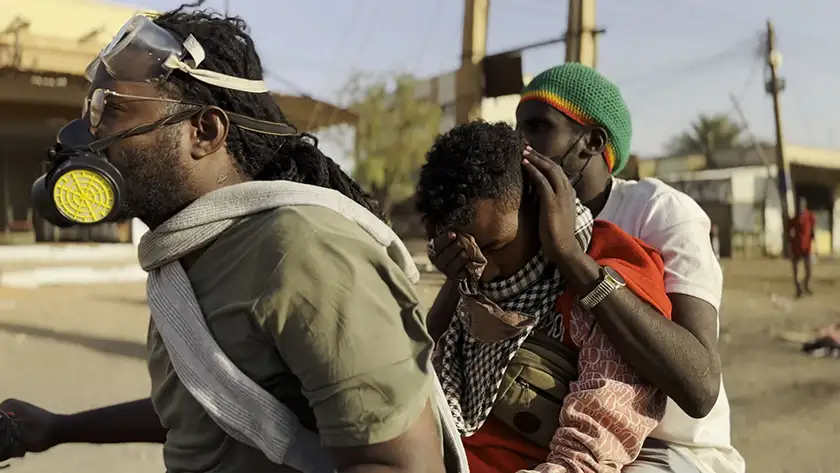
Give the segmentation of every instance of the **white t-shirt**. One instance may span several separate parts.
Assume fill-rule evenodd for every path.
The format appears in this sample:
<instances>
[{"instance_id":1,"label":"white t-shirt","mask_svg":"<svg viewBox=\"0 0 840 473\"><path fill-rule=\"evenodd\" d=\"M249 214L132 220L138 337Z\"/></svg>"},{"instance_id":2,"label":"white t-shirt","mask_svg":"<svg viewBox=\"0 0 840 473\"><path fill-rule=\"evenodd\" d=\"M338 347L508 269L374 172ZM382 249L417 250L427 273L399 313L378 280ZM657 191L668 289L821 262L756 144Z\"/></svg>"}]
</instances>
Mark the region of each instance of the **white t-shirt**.
<instances>
[{"instance_id":1,"label":"white t-shirt","mask_svg":"<svg viewBox=\"0 0 840 473\"><path fill-rule=\"evenodd\" d=\"M664 261L666 292L693 296L708 302L719 310L722 291L722 271L711 244L710 235L710 219L692 198L657 179L647 178L640 181L630 181L615 178L606 205L596 218L614 223L632 236L640 239L660 251ZM702 471L710 473L745 473L744 460L731 445L729 401L721 379L720 393L716 403L707 417L700 419L691 418L669 398L664 419L650 436L664 441L696 463Z\"/></svg>"}]
</instances>

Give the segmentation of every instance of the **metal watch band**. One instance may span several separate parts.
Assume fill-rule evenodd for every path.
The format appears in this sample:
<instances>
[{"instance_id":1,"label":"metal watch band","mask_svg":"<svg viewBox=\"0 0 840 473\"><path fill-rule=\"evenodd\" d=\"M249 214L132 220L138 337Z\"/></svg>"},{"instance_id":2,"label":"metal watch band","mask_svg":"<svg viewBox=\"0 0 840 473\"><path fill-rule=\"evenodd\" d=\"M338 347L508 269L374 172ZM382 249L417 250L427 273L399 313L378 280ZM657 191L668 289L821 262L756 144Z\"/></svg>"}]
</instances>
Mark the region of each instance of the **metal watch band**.
<instances>
[{"instance_id":1,"label":"metal watch band","mask_svg":"<svg viewBox=\"0 0 840 473\"><path fill-rule=\"evenodd\" d=\"M580 307L586 310L590 310L596 306L609 296L613 292L622 286L619 282L612 278L607 272L602 270L602 279L596 287L588 294L581 299L579 303Z\"/></svg>"}]
</instances>

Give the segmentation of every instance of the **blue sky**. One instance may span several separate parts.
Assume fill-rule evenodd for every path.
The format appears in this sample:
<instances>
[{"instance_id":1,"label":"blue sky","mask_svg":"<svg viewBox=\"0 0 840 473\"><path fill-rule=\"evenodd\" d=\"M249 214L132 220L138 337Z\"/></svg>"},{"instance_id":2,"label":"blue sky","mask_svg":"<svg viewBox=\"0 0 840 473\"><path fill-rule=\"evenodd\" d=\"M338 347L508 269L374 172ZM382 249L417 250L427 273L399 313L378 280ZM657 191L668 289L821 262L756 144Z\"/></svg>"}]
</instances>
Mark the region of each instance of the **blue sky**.
<instances>
[{"instance_id":1,"label":"blue sky","mask_svg":"<svg viewBox=\"0 0 840 473\"><path fill-rule=\"evenodd\" d=\"M781 102L787 144L840 148L840 97L836 76L840 69L840 28L840 2L826 0L600 0L597 22L607 30L600 43L598 68L621 87L634 118L633 150L643 155L659 155L665 142L688 125L700 113L732 112L730 92L739 97L753 133L768 138L774 136L770 98L763 92L764 68L757 55L759 35L770 17L776 26L779 48L784 60L781 73L788 83ZM302 92L331 101L340 101L340 89L352 71L409 72L419 76L430 76L457 68L460 46L463 4L462 0L271 0L228 0L229 11L247 19L267 69L273 74L269 84L284 92ZM488 52L492 53L563 34L566 23L566 2L562 0L491 0ZM532 74L562 62L564 53L562 44L525 52L524 71ZM179 0L136 0L131 3L158 10L177 7ZM222 10L225 0L208 0L204 6Z\"/></svg>"}]
</instances>

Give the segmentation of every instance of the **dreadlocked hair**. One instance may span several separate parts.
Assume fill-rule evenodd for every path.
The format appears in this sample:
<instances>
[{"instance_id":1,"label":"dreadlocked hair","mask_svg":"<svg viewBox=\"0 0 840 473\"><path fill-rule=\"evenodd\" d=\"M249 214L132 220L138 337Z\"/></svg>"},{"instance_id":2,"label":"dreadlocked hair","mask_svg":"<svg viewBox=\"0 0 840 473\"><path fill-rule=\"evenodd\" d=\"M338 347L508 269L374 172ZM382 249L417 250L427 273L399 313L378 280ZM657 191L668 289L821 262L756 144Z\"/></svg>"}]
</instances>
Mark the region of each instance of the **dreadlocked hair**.
<instances>
[{"instance_id":1,"label":"dreadlocked hair","mask_svg":"<svg viewBox=\"0 0 840 473\"><path fill-rule=\"evenodd\" d=\"M319 150L315 141L309 136L276 136L244 130L236 126L230 126L226 146L238 169L243 175L255 180L284 180L319 186L335 190L350 198L379 217L383 218L377 202L369 195L331 159ZM177 9L153 17L153 22L183 40L190 35L194 36L206 51L206 57L201 64L201 68L236 77L255 80L263 80L263 69L245 21L239 17L227 17L205 10L185 10L191 5L183 5ZM175 71L164 85L164 93L186 102L216 106L227 111L257 119L287 124L291 124L269 93L249 93L213 86L197 80L179 71Z\"/></svg>"}]
</instances>

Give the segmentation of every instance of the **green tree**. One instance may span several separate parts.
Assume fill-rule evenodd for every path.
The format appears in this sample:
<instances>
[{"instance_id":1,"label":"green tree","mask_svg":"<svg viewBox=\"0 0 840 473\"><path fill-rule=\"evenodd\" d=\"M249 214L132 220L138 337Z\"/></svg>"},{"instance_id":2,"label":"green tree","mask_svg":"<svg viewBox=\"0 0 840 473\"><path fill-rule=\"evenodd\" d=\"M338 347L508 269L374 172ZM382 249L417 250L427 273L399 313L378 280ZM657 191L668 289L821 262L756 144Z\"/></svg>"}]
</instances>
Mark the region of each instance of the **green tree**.
<instances>
[{"instance_id":1,"label":"green tree","mask_svg":"<svg viewBox=\"0 0 840 473\"><path fill-rule=\"evenodd\" d=\"M731 121L726 114L718 114L709 116L701 114L690 126L689 128L673 138L666 144L666 151L673 155L694 154L704 154L710 164L714 165L716 152L745 147L745 131L742 126Z\"/></svg>"},{"instance_id":2,"label":"green tree","mask_svg":"<svg viewBox=\"0 0 840 473\"><path fill-rule=\"evenodd\" d=\"M352 105L351 110L358 114L355 137L353 178L378 200L386 217L394 205L412 195L419 170L425 159L425 154L432 144L439 131L442 115L441 106L427 100L417 99L416 81L412 76L401 75L391 78L374 78L359 76L352 78L347 88Z\"/></svg>"}]
</instances>

